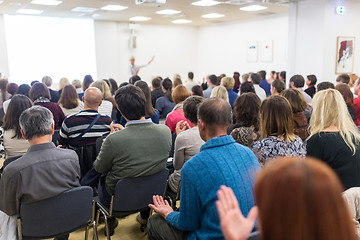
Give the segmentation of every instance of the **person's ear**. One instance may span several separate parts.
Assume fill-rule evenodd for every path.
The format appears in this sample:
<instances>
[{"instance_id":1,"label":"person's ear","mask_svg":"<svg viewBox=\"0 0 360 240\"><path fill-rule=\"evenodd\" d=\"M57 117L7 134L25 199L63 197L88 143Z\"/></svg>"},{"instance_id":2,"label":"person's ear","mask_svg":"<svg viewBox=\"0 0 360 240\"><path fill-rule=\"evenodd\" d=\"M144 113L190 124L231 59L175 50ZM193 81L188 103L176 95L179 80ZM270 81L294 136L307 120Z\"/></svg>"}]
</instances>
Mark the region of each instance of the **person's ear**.
<instances>
[{"instance_id":1,"label":"person's ear","mask_svg":"<svg viewBox=\"0 0 360 240\"><path fill-rule=\"evenodd\" d=\"M100 100L100 102L98 106L101 106L102 102L102 100Z\"/></svg>"},{"instance_id":2,"label":"person's ear","mask_svg":"<svg viewBox=\"0 0 360 240\"><path fill-rule=\"evenodd\" d=\"M84 96L82 96L82 100L84 103Z\"/></svg>"},{"instance_id":3,"label":"person's ear","mask_svg":"<svg viewBox=\"0 0 360 240\"><path fill-rule=\"evenodd\" d=\"M24 133L22 129L20 129L21 134L23 138L23 139L28 140L28 139Z\"/></svg>"},{"instance_id":4,"label":"person's ear","mask_svg":"<svg viewBox=\"0 0 360 240\"><path fill-rule=\"evenodd\" d=\"M55 131L54 127L55 129L54 124L53 122L52 124L51 135L55 134L54 133L54 129Z\"/></svg>"}]
</instances>

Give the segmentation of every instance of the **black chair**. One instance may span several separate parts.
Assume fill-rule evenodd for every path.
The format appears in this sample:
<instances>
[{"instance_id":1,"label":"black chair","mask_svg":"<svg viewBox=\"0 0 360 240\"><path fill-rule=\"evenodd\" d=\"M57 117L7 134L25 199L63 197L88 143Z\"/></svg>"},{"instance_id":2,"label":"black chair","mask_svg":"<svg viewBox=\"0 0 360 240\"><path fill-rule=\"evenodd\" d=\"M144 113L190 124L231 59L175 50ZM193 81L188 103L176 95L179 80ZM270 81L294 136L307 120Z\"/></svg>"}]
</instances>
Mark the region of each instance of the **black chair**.
<instances>
[{"instance_id":1,"label":"black chair","mask_svg":"<svg viewBox=\"0 0 360 240\"><path fill-rule=\"evenodd\" d=\"M54 133L52 137L52 142L57 146L59 145L60 131L61 130L54 130Z\"/></svg>"},{"instance_id":2,"label":"black chair","mask_svg":"<svg viewBox=\"0 0 360 240\"><path fill-rule=\"evenodd\" d=\"M93 200L93 190L89 187L77 187L66 191L54 197L36 202L27 204L21 204L20 209L20 214L18 220L18 235L20 240L25 239L43 239L63 236L81 228L86 227L85 234L85 239L87 240L89 227L92 225L94 232L93 238L98 239L95 218L95 203Z\"/></svg>"},{"instance_id":3,"label":"black chair","mask_svg":"<svg viewBox=\"0 0 360 240\"><path fill-rule=\"evenodd\" d=\"M110 208L107 208L104 206L97 200L97 205L99 209L97 215L97 223L101 212L105 219L105 229L108 240L110 240L109 227L107 221L108 218L113 216L121 218L140 211L148 209L148 204L153 203L153 195L164 195L169 169L164 169L157 173L149 176L144 176L132 178L125 178L118 181L115 190L115 192L111 199Z\"/></svg>"},{"instance_id":4,"label":"black chair","mask_svg":"<svg viewBox=\"0 0 360 240\"><path fill-rule=\"evenodd\" d=\"M180 181L176 193L171 190L168 185L168 181L167 183L167 185L166 190L167 188L165 195L165 199L168 200L169 203L175 212L177 210L179 209L176 207L176 202L181 199L180 198L181 183Z\"/></svg>"},{"instance_id":5,"label":"black chair","mask_svg":"<svg viewBox=\"0 0 360 240\"><path fill-rule=\"evenodd\" d=\"M256 232L252 232L249 236L247 240L260 240L260 232L258 231L254 231Z\"/></svg>"}]
</instances>

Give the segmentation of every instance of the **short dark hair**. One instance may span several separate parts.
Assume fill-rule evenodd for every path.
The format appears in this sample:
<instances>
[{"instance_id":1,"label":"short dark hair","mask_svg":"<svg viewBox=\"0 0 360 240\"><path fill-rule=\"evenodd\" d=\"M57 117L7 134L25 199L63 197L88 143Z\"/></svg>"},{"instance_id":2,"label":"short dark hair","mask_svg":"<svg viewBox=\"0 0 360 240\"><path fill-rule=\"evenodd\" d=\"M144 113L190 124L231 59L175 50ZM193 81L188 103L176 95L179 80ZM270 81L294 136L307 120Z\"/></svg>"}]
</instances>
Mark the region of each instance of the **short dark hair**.
<instances>
[{"instance_id":1,"label":"short dark hair","mask_svg":"<svg viewBox=\"0 0 360 240\"><path fill-rule=\"evenodd\" d=\"M140 76L136 75L131 77L130 76L129 83L134 85L135 83L136 82L141 80Z\"/></svg>"},{"instance_id":2,"label":"short dark hair","mask_svg":"<svg viewBox=\"0 0 360 240\"><path fill-rule=\"evenodd\" d=\"M156 77L152 80L151 84L152 82L152 87L156 89L159 88L160 88L161 84L161 79L157 77Z\"/></svg>"},{"instance_id":3,"label":"short dark hair","mask_svg":"<svg viewBox=\"0 0 360 240\"><path fill-rule=\"evenodd\" d=\"M281 71L279 75L284 79L286 80L286 71Z\"/></svg>"},{"instance_id":4,"label":"short dark hair","mask_svg":"<svg viewBox=\"0 0 360 240\"><path fill-rule=\"evenodd\" d=\"M119 88L121 88L128 85L130 83L126 82L122 82L119 86ZM115 92L115 94L116 94L116 93Z\"/></svg>"},{"instance_id":5,"label":"short dark hair","mask_svg":"<svg viewBox=\"0 0 360 240\"><path fill-rule=\"evenodd\" d=\"M18 85L15 83L9 83L7 86L7 92L12 95L15 95L17 93L18 89Z\"/></svg>"},{"instance_id":6,"label":"short dark hair","mask_svg":"<svg viewBox=\"0 0 360 240\"><path fill-rule=\"evenodd\" d=\"M341 82L347 84L349 84L350 80L350 76L347 74L342 74L338 76L336 80L336 82Z\"/></svg>"},{"instance_id":7,"label":"short dark hair","mask_svg":"<svg viewBox=\"0 0 360 240\"><path fill-rule=\"evenodd\" d=\"M221 126L225 127L223 126L229 127L232 123L232 112L231 107L229 103L222 99L216 98L211 98L203 101L203 102L200 106L198 112L198 119L205 123L208 126L214 127L215 128Z\"/></svg>"},{"instance_id":8,"label":"short dark hair","mask_svg":"<svg viewBox=\"0 0 360 240\"><path fill-rule=\"evenodd\" d=\"M315 85L317 82L317 77L314 75L308 75L307 78L310 82L310 85Z\"/></svg>"},{"instance_id":9,"label":"short dark hair","mask_svg":"<svg viewBox=\"0 0 360 240\"><path fill-rule=\"evenodd\" d=\"M191 79L195 78L194 77L194 73L193 72L189 72L188 74L188 78Z\"/></svg>"},{"instance_id":10,"label":"short dark hair","mask_svg":"<svg viewBox=\"0 0 360 240\"><path fill-rule=\"evenodd\" d=\"M203 97L203 91L202 87L198 85L194 85L191 90L191 91L193 94L194 95Z\"/></svg>"},{"instance_id":11,"label":"short dark hair","mask_svg":"<svg viewBox=\"0 0 360 240\"><path fill-rule=\"evenodd\" d=\"M209 79L212 84L217 85L218 80L216 75L213 74L209 76Z\"/></svg>"},{"instance_id":12,"label":"short dark hair","mask_svg":"<svg viewBox=\"0 0 360 240\"><path fill-rule=\"evenodd\" d=\"M242 127L249 127L254 126L255 131L259 131L260 119L260 109L261 101L258 96L254 93L250 92L252 93L245 93L240 95L235 101L233 106L234 108L234 115L238 125Z\"/></svg>"},{"instance_id":13,"label":"short dark hair","mask_svg":"<svg viewBox=\"0 0 360 240\"><path fill-rule=\"evenodd\" d=\"M292 82L294 83L294 87L299 88L305 87L304 86L305 84L305 80L303 76L301 75L294 75L294 76L290 78L290 83Z\"/></svg>"},{"instance_id":14,"label":"short dark hair","mask_svg":"<svg viewBox=\"0 0 360 240\"><path fill-rule=\"evenodd\" d=\"M145 116L145 107L146 101L145 96L142 90L138 87L136 87L132 85L128 85L119 89L116 93L115 97L116 105L118 109L125 118L129 120L138 120L143 117Z\"/></svg>"},{"instance_id":15,"label":"short dark hair","mask_svg":"<svg viewBox=\"0 0 360 240\"><path fill-rule=\"evenodd\" d=\"M49 90L45 84L43 83L35 83L31 88L29 94L30 97L32 101L34 101L39 98L41 97L50 99L50 94Z\"/></svg>"},{"instance_id":16,"label":"short dark hair","mask_svg":"<svg viewBox=\"0 0 360 240\"><path fill-rule=\"evenodd\" d=\"M257 73L260 75L261 79L262 80L266 79L266 71L264 70L262 70Z\"/></svg>"},{"instance_id":17,"label":"short dark hair","mask_svg":"<svg viewBox=\"0 0 360 240\"><path fill-rule=\"evenodd\" d=\"M26 96L29 97L29 92L31 88L28 84L22 84L18 87L17 94L21 94Z\"/></svg>"},{"instance_id":18,"label":"short dark hair","mask_svg":"<svg viewBox=\"0 0 360 240\"><path fill-rule=\"evenodd\" d=\"M197 117L198 109L200 105L204 100L204 98L200 96L189 96L183 103L183 110L185 118L189 120L192 123L197 124L198 117L197 119Z\"/></svg>"},{"instance_id":19,"label":"short dark hair","mask_svg":"<svg viewBox=\"0 0 360 240\"><path fill-rule=\"evenodd\" d=\"M253 83L257 85L260 84L261 80L261 76L260 75L256 73L252 73L250 77Z\"/></svg>"},{"instance_id":20,"label":"short dark hair","mask_svg":"<svg viewBox=\"0 0 360 240\"><path fill-rule=\"evenodd\" d=\"M240 94L247 93L252 92L250 93L255 93L255 89L254 88L253 83L249 82L245 82L241 84L240 89Z\"/></svg>"},{"instance_id":21,"label":"short dark hair","mask_svg":"<svg viewBox=\"0 0 360 240\"><path fill-rule=\"evenodd\" d=\"M329 82L322 82L318 84L317 87L317 92L321 91L322 90L331 89L335 89L335 87L333 83Z\"/></svg>"},{"instance_id":22,"label":"short dark hair","mask_svg":"<svg viewBox=\"0 0 360 240\"><path fill-rule=\"evenodd\" d=\"M278 79L277 79L273 81L272 85L273 89L274 87L276 91L278 93L280 93L285 90L286 87L284 82L282 80Z\"/></svg>"}]
</instances>

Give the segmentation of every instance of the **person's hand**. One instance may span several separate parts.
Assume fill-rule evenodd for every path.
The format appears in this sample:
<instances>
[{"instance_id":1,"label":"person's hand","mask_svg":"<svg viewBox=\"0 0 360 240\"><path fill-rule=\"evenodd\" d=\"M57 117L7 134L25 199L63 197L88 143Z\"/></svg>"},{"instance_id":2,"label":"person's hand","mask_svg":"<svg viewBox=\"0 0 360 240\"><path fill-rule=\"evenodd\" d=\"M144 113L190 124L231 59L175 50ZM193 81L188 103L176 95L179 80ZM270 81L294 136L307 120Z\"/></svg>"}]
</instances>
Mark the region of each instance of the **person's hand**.
<instances>
[{"instance_id":1,"label":"person's hand","mask_svg":"<svg viewBox=\"0 0 360 240\"><path fill-rule=\"evenodd\" d=\"M218 199L220 199L216 201L216 205L219 215L221 228L223 233L226 240L246 240L251 232L258 214L258 210L257 207L253 207L250 211L247 218L244 217L241 211L237 200L231 188L225 186L221 186L220 190L217 191Z\"/></svg>"},{"instance_id":2,"label":"person's hand","mask_svg":"<svg viewBox=\"0 0 360 240\"><path fill-rule=\"evenodd\" d=\"M183 120L179 121L176 125L176 130L175 128L176 134L177 135L181 134L180 133L185 131L191 128L189 124L187 124L189 123Z\"/></svg>"},{"instance_id":3,"label":"person's hand","mask_svg":"<svg viewBox=\"0 0 360 240\"><path fill-rule=\"evenodd\" d=\"M110 126L110 133L112 133L116 131L118 131L124 129L124 127L120 124L111 123Z\"/></svg>"},{"instance_id":4,"label":"person's hand","mask_svg":"<svg viewBox=\"0 0 360 240\"><path fill-rule=\"evenodd\" d=\"M57 148L62 148L63 146L62 145L58 145Z\"/></svg>"},{"instance_id":5,"label":"person's hand","mask_svg":"<svg viewBox=\"0 0 360 240\"><path fill-rule=\"evenodd\" d=\"M152 57L148 63L148 64L152 63L153 59L154 61L155 56L152 56Z\"/></svg>"},{"instance_id":6,"label":"person's hand","mask_svg":"<svg viewBox=\"0 0 360 240\"><path fill-rule=\"evenodd\" d=\"M154 204L149 204L148 206L153 209L153 210L159 214L165 219L169 213L173 212L173 210L167 201L166 199L165 202L162 196L155 195L154 194L153 199Z\"/></svg>"}]
</instances>

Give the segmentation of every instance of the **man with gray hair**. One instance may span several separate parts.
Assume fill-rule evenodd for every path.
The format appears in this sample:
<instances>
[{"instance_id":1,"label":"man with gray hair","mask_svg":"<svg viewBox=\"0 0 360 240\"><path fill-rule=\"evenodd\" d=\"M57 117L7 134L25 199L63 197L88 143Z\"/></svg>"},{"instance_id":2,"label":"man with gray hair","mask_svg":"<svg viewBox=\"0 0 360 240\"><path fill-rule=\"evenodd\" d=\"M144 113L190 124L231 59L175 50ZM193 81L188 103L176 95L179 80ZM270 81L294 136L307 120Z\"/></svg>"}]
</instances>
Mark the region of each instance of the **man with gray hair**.
<instances>
[{"instance_id":1,"label":"man with gray hair","mask_svg":"<svg viewBox=\"0 0 360 240\"><path fill-rule=\"evenodd\" d=\"M60 96L59 97L59 92L57 91L55 91L50 88L52 84L52 80L51 77L47 76L44 76L42 79L42 83L43 83L48 87L50 94L51 99L49 100L52 102L56 102L56 104L59 100Z\"/></svg>"},{"instance_id":2,"label":"man with gray hair","mask_svg":"<svg viewBox=\"0 0 360 240\"><path fill-rule=\"evenodd\" d=\"M22 113L19 120L21 129L21 133L24 139L28 140L30 147L25 155L7 165L0 180L0 210L10 216L15 216L19 214L20 205L24 203L30 203L53 197L71 188L79 186L80 166L79 168L78 157L74 151L65 149L58 148L51 142L54 131L54 123L52 113L46 108L39 106L33 106Z\"/></svg>"}]
</instances>

